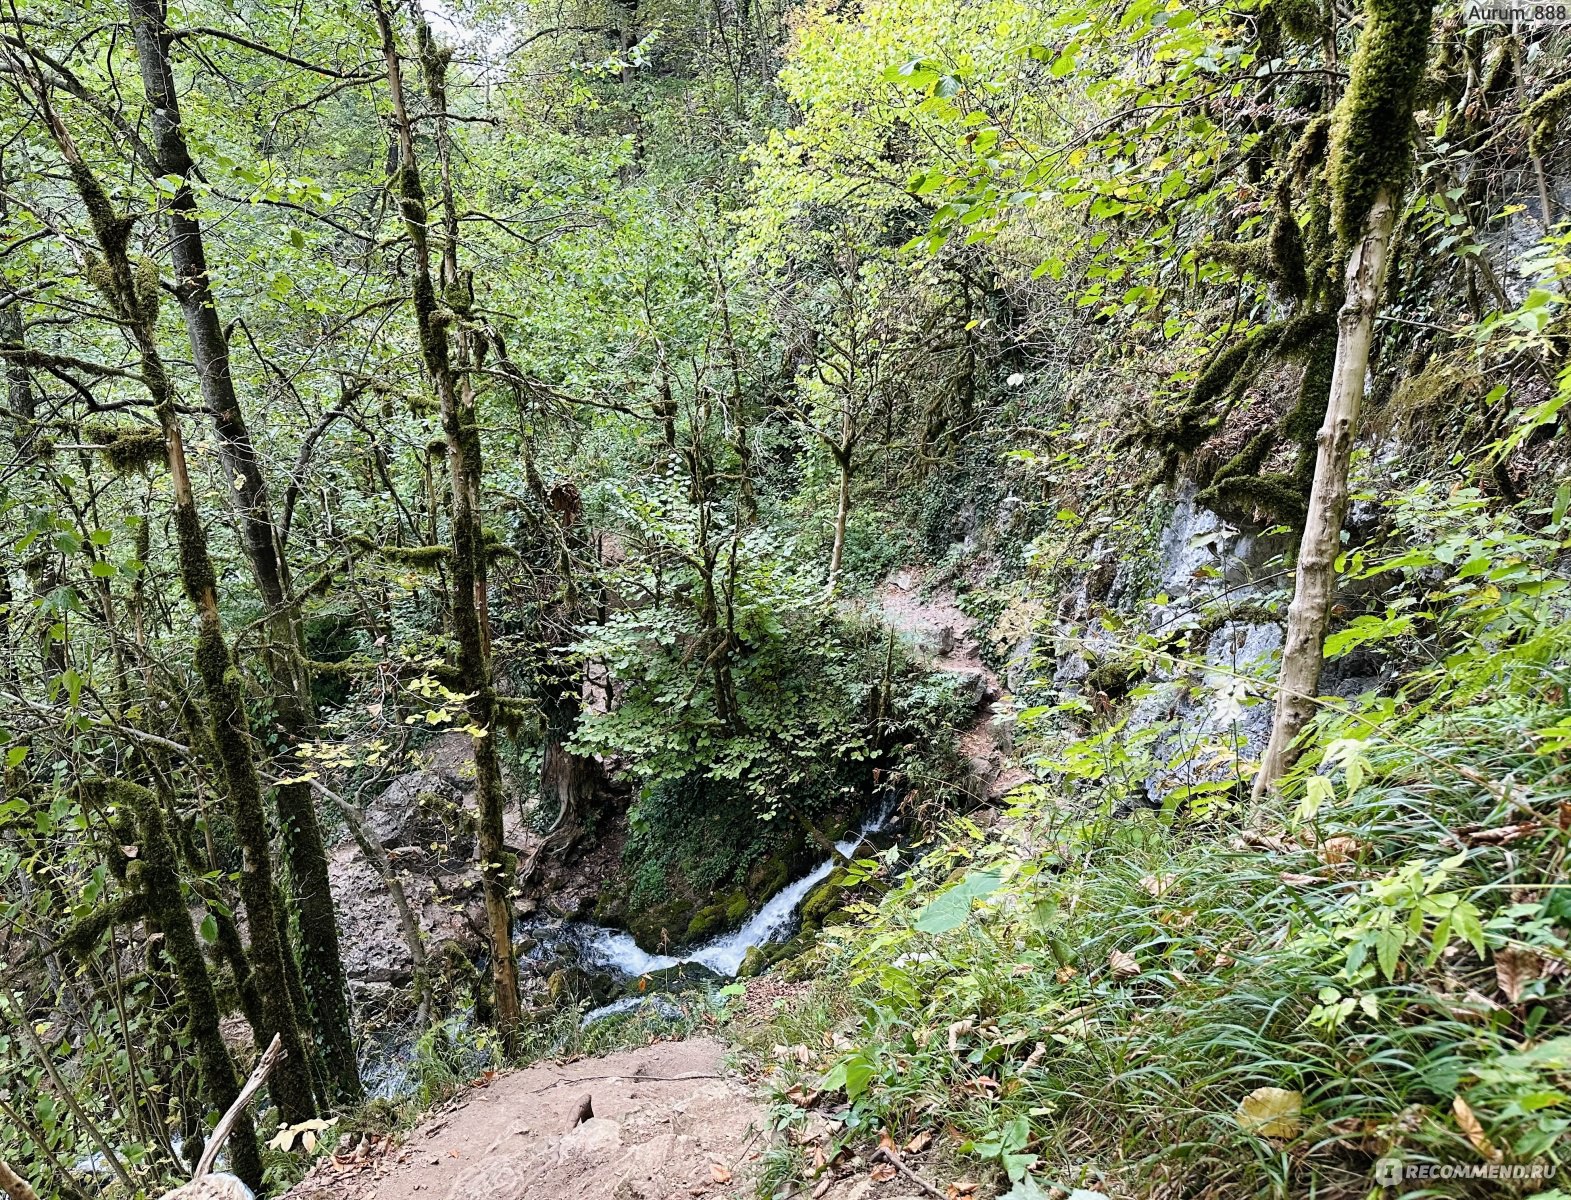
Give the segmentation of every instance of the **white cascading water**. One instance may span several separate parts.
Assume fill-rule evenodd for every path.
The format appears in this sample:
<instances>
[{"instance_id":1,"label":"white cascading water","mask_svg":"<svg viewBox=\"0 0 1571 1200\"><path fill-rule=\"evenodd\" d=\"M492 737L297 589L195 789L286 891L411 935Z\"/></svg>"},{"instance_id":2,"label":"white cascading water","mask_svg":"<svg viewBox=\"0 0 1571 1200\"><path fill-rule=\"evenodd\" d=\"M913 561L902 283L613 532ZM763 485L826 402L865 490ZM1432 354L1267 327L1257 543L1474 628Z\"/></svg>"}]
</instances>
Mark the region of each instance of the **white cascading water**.
<instances>
[{"instance_id":1,"label":"white cascading water","mask_svg":"<svg viewBox=\"0 0 1571 1200\"><path fill-rule=\"evenodd\" d=\"M857 833L836 843L837 854L780 891L740 928L704 944L682 957L651 954L640 948L630 933L599 926L578 926L572 939L578 947L582 965L610 970L624 977L635 977L686 964L698 964L724 977L736 977L749 949L778 941L793 927L797 909L810 890L824 879L869 836L885 829L893 812L890 804L862 826Z\"/></svg>"}]
</instances>

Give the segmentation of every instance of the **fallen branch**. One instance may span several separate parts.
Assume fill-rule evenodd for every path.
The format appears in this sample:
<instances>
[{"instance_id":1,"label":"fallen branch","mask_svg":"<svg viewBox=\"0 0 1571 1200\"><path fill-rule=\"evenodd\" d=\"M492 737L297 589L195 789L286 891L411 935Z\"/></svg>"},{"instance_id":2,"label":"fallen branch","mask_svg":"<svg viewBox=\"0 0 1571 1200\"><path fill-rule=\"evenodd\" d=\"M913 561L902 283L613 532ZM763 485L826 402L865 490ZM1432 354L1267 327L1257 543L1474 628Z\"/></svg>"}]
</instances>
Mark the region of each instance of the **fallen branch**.
<instances>
[{"instance_id":1,"label":"fallen branch","mask_svg":"<svg viewBox=\"0 0 1571 1200\"><path fill-rule=\"evenodd\" d=\"M928 1194L941 1200L945 1200L945 1194L917 1174L904 1162L897 1152L885 1146L881 1146L872 1156L875 1161L881 1158L895 1168Z\"/></svg>"},{"instance_id":2,"label":"fallen branch","mask_svg":"<svg viewBox=\"0 0 1571 1200\"><path fill-rule=\"evenodd\" d=\"M272 1070L285 1056L279 1035L275 1034L271 1042L234 1101L216 1125L193 1174L193 1183L211 1171L218 1154L231 1132L235 1123L265 1082Z\"/></svg>"}]
</instances>

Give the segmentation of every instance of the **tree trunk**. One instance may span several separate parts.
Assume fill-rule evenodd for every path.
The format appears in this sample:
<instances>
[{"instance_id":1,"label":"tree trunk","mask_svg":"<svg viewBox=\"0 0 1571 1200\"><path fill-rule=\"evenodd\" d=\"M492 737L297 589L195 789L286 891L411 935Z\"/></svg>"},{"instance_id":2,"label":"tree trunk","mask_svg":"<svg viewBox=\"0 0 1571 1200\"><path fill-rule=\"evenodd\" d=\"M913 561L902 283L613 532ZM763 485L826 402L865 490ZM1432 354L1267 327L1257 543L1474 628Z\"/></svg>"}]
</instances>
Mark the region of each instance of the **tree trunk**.
<instances>
[{"instance_id":1,"label":"tree trunk","mask_svg":"<svg viewBox=\"0 0 1571 1200\"><path fill-rule=\"evenodd\" d=\"M12 1200L39 1200L37 1192L2 1159L0 1159L0 1189Z\"/></svg>"},{"instance_id":2,"label":"tree trunk","mask_svg":"<svg viewBox=\"0 0 1571 1200\"><path fill-rule=\"evenodd\" d=\"M83 158L64 123L40 89L41 110L82 198L105 262L100 287L136 347L142 383L151 398L164 439L171 486L180 575L188 599L198 618L194 662L208 700L210 729L243 857L240 888L251 935L251 960L266 1027L256 1032L264 1045L277 1032L288 1055L270 1088L284 1122L293 1124L315 1117L311 1082L294 1010L290 1003L273 894L273 872L261 790L239 678L225 637L218 605L217 582L191 484L173 389L155 340L159 283L131 265L127 247L134 220L117 213L107 192Z\"/></svg>"},{"instance_id":3,"label":"tree trunk","mask_svg":"<svg viewBox=\"0 0 1571 1200\"><path fill-rule=\"evenodd\" d=\"M186 1004L188 1029L194 1048L205 1101L220 1113L229 1110L239 1093L240 1084L234 1061L221 1034L218 999L179 884L177 851L167 825L160 798L151 791L123 780L105 784L108 797L126 804L136 816L140 840L141 886L147 901L149 917L157 923L166 953L174 966ZM250 1114L243 1114L235 1124L229 1145L235 1174L254 1189L261 1189L262 1163Z\"/></svg>"},{"instance_id":4,"label":"tree trunk","mask_svg":"<svg viewBox=\"0 0 1571 1200\"><path fill-rule=\"evenodd\" d=\"M829 584L831 588L837 586L842 565L848 520L851 507L851 470L849 454L842 456L837 452L835 456L839 470L839 488L834 530L834 538L829 569Z\"/></svg>"},{"instance_id":5,"label":"tree trunk","mask_svg":"<svg viewBox=\"0 0 1571 1200\"><path fill-rule=\"evenodd\" d=\"M310 686L303 664L287 571L272 515L268 490L234 386L227 340L213 296L195 197L188 180L194 168L182 128L169 51L170 41L162 0L127 0L153 131L159 172L179 180L167 215L176 287L204 400L212 420L225 476L236 485L225 490L235 506L243 546L267 615L267 661L283 744L289 748L315 736ZM352 1104L362 1096L335 913L328 882L327 859L309 782L280 784L275 799L300 927L310 933L299 957L301 980L335 1099ZM293 778L304 770L292 752L279 755L283 775Z\"/></svg>"},{"instance_id":6,"label":"tree trunk","mask_svg":"<svg viewBox=\"0 0 1571 1200\"><path fill-rule=\"evenodd\" d=\"M460 689L466 693L469 716L482 732L473 739L478 830L477 847L489 936L496 1023L506 1053L514 1053L521 1019L516 958L512 942L511 886L515 866L503 840L503 790L495 740L495 707L485 603L485 549L479 511L483 468L472 390L460 384L448 336L449 320L442 314L431 267L428 214L402 78L401 62L383 0L373 0L397 131L400 162L392 182L413 252L413 301L423 359L439 399L452 486L451 507L453 579L451 601ZM436 142L446 167L445 103L442 74L445 64L417 11L418 33L426 86L437 113ZM449 301L462 285L456 274L457 224L448 172L442 171L445 215L444 280Z\"/></svg>"},{"instance_id":7,"label":"tree trunk","mask_svg":"<svg viewBox=\"0 0 1571 1200\"><path fill-rule=\"evenodd\" d=\"M1390 189L1381 189L1366 215L1362 236L1349 258L1346 274L1346 298L1338 316L1338 338L1331 390L1324 421L1318 435L1315 471L1297 563L1294 594L1289 613L1271 737L1253 786L1257 799L1292 765L1297 753L1294 743L1313 714L1323 663L1323 651L1336 584L1335 566L1348 499L1348 468L1356 436L1376 312L1383 287L1396 213Z\"/></svg>"}]
</instances>

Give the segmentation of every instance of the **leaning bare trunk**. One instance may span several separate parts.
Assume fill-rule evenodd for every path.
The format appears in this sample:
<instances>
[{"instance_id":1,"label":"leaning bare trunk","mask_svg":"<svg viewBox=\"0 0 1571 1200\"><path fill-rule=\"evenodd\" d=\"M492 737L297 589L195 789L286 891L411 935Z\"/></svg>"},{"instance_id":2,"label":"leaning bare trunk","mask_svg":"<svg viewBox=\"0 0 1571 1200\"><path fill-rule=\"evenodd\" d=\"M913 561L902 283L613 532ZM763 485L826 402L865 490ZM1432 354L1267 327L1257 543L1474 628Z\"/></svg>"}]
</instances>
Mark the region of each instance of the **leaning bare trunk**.
<instances>
[{"instance_id":1,"label":"leaning bare trunk","mask_svg":"<svg viewBox=\"0 0 1571 1200\"><path fill-rule=\"evenodd\" d=\"M11 1169L4 1160L0 1158L0 1190L13 1200L40 1200L37 1193L28 1182Z\"/></svg>"},{"instance_id":2,"label":"leaning bare trunk","mask_svg":"<svg viewBox=\"0 0 1571 1200\"><path fill-rule=\"evenodd\" d=\"M1349 258L1346 275L1346 299L1338 317L1338 340L1332 384L1324 422L1317 436L1317 460L1297 565L1294 596L1290 607L1271 738L1254 784L1255 797L1260 797L1291 766L1296 754L1295 742L1313 713L1323 664L1323 651L1336 584L1335 566L1348 499L1348 468L1357 430L1376 312L1384 282L1396 212L1389 190L1381 190L1366 215L1362 237Z\"/></svg>"}]
</instances>

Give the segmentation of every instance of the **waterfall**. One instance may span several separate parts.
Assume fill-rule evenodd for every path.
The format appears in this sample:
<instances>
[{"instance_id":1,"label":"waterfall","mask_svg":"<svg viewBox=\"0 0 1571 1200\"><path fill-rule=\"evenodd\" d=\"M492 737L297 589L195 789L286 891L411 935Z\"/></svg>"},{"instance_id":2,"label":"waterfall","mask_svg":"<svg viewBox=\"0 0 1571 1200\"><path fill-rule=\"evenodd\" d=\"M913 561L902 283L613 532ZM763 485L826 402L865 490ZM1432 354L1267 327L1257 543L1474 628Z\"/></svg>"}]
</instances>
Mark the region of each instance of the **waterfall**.
<instances>
[{"instance_id":1,"label":"waterfall","mask_svg":"<svg viewBox=\"0 0 1571 1200\"><path fill-rule=\"evenodd\" d=\"M683 956L651 954L639 947L631 934L601 926L567 922L555 930L540 931L542 943L567 942L576 946L583 966L611 971L624 978L632 978L686 964L700 965L723 977L736 977L749 949L785 940L795 924L797 910L807 894L868 837L888 827L894 807L888 803L853 835L835 843L836 854L781 890L740 928L712 939Z\"/></svg>"}]
</instances>

